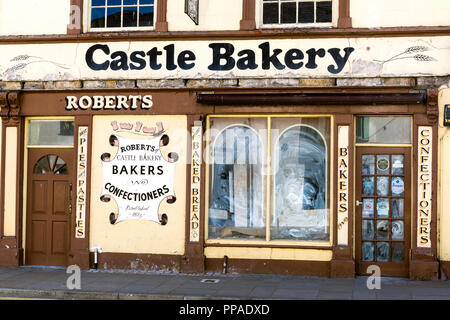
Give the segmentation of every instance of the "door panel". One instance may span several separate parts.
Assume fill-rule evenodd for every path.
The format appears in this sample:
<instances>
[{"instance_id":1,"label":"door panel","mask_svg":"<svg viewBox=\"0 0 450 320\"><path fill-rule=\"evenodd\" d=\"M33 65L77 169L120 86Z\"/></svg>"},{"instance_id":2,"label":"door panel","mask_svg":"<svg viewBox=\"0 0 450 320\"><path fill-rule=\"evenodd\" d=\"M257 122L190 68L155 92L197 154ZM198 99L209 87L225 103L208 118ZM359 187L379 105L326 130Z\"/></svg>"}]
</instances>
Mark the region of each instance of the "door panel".
<instances>
[{"instance_id":1,"label":"door panel","mask_svg":"<svg viewBox=\"0 0 450 320\"><path fill-rule=\"evenodd\" d=\"M31 265L46 265L63 266L67 265L67 254L70 249L71 216L69 209L71 205L71 185L74 178L74 166L75 152L73 148L64 149L48 148L44 149L36 148L29 148L28 153L27 224L25 263Z\"/></svg>"},{"instance_id":2,"label":"door panel","mask_svg":"<svg viewBox=\"0 0 450 320\"><path fill-rule=\"evenodd\" d=\"M357 274L366 274L369 265L376 265L380 267L382 276L407 276L409 264L411 200L411 148L396 148L358 147L356 154L356 211L355 223Z\"/></svg>"}]
</instances>

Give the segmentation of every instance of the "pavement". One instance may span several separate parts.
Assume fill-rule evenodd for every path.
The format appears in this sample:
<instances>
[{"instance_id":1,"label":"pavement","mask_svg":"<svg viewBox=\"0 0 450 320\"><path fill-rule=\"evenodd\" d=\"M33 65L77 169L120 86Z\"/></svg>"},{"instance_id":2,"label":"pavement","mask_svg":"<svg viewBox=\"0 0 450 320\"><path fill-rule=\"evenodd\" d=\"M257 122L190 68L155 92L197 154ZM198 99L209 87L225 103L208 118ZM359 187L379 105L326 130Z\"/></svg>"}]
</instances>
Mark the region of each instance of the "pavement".
<instances>
[{"instance_id":1,"label":"pavement","mask_svg":"<svg viewBox=\"0 0 450 320\"><path fill-rule=\"evenodd\" d=\"M450 300L450 280L422 281L413 281L403 278L395 278L381 277L380 282L380 289L368 289L367 282L374 283L370 277L358 277L351 279L335 279L318 277L248 274L185 274L149 271L99 270L82 270L77 282L76 273L68 273L66 268L24 266L20 267L0 267L0 300L25 298L34 299L79 300Z\"/></svg>"}]
</instances>

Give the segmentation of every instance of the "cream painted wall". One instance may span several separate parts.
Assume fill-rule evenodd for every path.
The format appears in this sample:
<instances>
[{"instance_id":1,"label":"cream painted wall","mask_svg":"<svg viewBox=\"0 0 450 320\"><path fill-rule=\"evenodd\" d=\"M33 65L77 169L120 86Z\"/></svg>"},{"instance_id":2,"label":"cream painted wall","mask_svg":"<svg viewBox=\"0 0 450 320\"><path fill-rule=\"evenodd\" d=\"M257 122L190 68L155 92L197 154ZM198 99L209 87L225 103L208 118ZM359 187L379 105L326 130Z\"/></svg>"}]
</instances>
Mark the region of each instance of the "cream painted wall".
<instances>
[{"instance_id":1,"label":"cream painted wall","mask_svg":"<svg viewBox=\"0 0 450 320\"><path fill-rule=\"evenodd\" d=\"M350 0L350 15L352 19L353 28L368 28L414 26L450 26L450 0L430 0L426 1L420 0L379 0L375 1L359 0Z\"/></svg>"},{"instance_id":2,"label":"cream painted wall","mask_svg":"<svg viewBox=\"0 0 450 320\"><path fill-rule=\"evenodd\" d=\"M4 206L4 236L15 236L16 222L16 192L17 180L16 182L17 174L17 149L18 145L17 134L17 127L7 127L5 138L6 142L5 155L5 166L8 170L5 170L5 187L6 185L5 193Z\"/></svg>"},{"instance_id":3,"label":"cream painted wall","mask_svg":"<svg viewBox=\"0 0 450 320\"><path fill-rule=\"evenodd\" d=\"M103 252L128 253L145 253L183 255L184 253L186 206L186 169L187 121L186 116L172 116L95 116L93 122L93 140L92 145L91 176L90 235L90 248L97 246L102 248ZM175 181L174 188L177 200L173 205L162 201L159 208L159 212L165 212L168 216L168 223L164 226L152 221L140 220L125 220L112 225L109 221L109 213L118 211L114 199L107 203L101 202L99 198L101 194L103 183L103 173L100 159L101 153L108 152L115 156L117 149L109 145L109 137L112 133L125 137L140 139L130 132L113 132L111 125L111 121L134 123L139 120L144 126L155 127L157 122L162 122L166 133L170 138L169 145L160 150L167 160L167 153L173 151L178 153L180 158L175 168Z\"/></svg>"},{"instance_id":4,"label":"cream painted wall","mask_svg":"<svg viewBox=\"0 0 450 320\"><path fill-rule=\"evenodd\" d=\"M54 34L67 34L67 25L69 22L70 0L0 0L0 36L11 35L31 35Z\"/></svg>"},{"instance_id":5,"label":"cream painted wall","mask_svg":"<svg viewBox=\"0 0 450 320\"><path fill-rule=\"evenodd\" d=\"M226 256L232 259L263 259L286 260L320 261L330 261L332 258L332 250L300 249L276 248L243 248L221 247L205 247L205 256L208 258L222 258Z\"/></svg>"},{"instance_id":6,"label":"cream painted wall","mask_svg":"<svg viewBox=\"0 0 450 320\"><path fill-rule=\"evenodd\" d=\"M438 223L439 236L438 251L440 260L445 261L450 261L450 209L447 195L450 193L450 167L448 164L448 160L450 157L450 127L443 127L443 115L445 104L450 104L450 83L447 85L440 88L438 100L439 102L439 128L438 132L439 138L439 168L438 203L438 214L439 218Z\"/></svg>"},{"instance_id":7,"label":"cream painted wall","mask_svg":"<svg viewBox=\"0 0 450 320\"><path fill-rule=\"evenodd\" d=\"M240 30L240 21L242 18L242 0L214 0L200 1L199 10L199 25L196 25L184 12L185 0L168 0L167 17L169 31L184 31L227 30Z\"/></svg>"}]
</instances>

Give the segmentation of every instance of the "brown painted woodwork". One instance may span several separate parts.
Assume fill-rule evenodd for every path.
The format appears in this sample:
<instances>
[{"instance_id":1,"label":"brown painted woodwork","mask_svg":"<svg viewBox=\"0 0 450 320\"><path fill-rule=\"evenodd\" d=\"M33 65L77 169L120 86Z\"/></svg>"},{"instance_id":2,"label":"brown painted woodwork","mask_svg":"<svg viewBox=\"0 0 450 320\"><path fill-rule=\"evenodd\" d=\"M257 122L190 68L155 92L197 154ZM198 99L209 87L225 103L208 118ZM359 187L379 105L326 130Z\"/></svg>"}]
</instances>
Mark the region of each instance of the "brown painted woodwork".
<instances>
[{"instance_id":1,"label":"brown painted woodwork","mask_svg":"<svg viewBox=\"0 0 450 320\"><path fill-rule=\"evenodd\" d=\"M372 105L381 104L411 104L424 103L426 100L426 94L422 93L400 94L342 94L338 93L304 94L274 94L209 94L197 93L197 102L201 104L222 105L311 105L355 105L368 104Z\"/></svg>"},{"instance_id":2,"label":"brown painted woodwork","mask_svg":"<svg viewBox=\"0 0 450 320\"><path fill-rule=\"evenodd\" d=\"M167 13L167 0L157 0L156 3L156 10L157 10L156 14L155 31L160 32L167 32L168 30Z\"/></svg>"},{"instance_id":3,"label":"brown painted woodwork","mask_svg":"<svg viewBox=\"0 0 450 320\"><path fill-rule=\"evenodd\" d=\"M256 14L255 7L255 0L243 0L242 16L242 20L240 22L240 30L252 30L256 29L255 14Z\"/></svg>"},{"instance_id":4,"label":"brown painted woodwork","mask_svg":"<svg viewBox=\"0 0 450 320\"><path fill-rule=\"evenodd\" d=\"M71 218L75 211L73 207L72 200L74 192L73 182L76 175L74 172L74 160L75 158L74 149L45 149L29 148L28 153L27 211L27 229L26 246L25 250L26 254L25 263L29 265L40 265L63 266L67 266L67 255L70 248ZM33 171L37 162L43 157L49 155L56 155L64 160L68 170L68 174L56 174L58 169L57 166L45 174L38 174Z\"/></svg>"},{"instance_id":5,"label":"brown painted woodwork","mask_svg":"<svg viewBox=\"0 0 450 320\"><path fill-rule=\"evenodd\" d=\"M82 25L83 21L83 0L70 0L70 6L71 8L69 18L69 24L76 23L74 22L79 21L79 28L69 28L68 24L67 31L67 35L77 35L81 34L83 29ZM73 15L78 13L77 11L72 10L72 6L77 6L79 9L79 13L80 17L74 17Z\"/></svg>"},{"instance_id":6,"label":"brown painted woodwork","mask_svg":"<svg viewBox=\"0 0 450 320\"><path fill-rule=\"evenodd\" d=\"M408 147L403 148L391 147L385 147L381 148L373 147L357 147L356 151L355 190L355 200L362 202L363 198L374 198L373 218L368 218L373 221L374 240L366 240L362 239L362 211L363 205L355 206L355 246L356 250L355 254L356 270L357 274L367 274L367 268L371 265L376 265L380 267L382 276L398 276L407 277L409 272L409 255L411 239L411 217L413 216L411 210L411 149ZM392 210L391 199L396 198L390 191L388 196L377 196L377 180L377 176L376 155L404 155L403 175L397 174L391 174L391 170L388 174L382 174L382 176L402 176L404 180L404 197L399 197L404 199L403 217L404 227L404 236L403 240L391 240L392 228L391 222L394 220L402 220L398 218L393 219L391 214ZM374 243L374 260L376 260L377 252L376 247L376 243L381 242L389 242L389 261L392 257L391 246L393 242L398 242L403 244L404 262L392 262L362 261L362 241L366 241ZM374 177L374 196L362 196L362 158L363 155L375 155L375 171L374 175L369 175ZM389 198L389 218L377 218L377 207L376 203L378 198ZM377 240L377 228L376 223L380 220L388 220L389 235L388 240ZM391 189L391 181L389 178L389 192ZM391 169L392 162L388 165Z\"/></svg>"},{"instance_id":7,"label":"brown painted woodwork","mask_svg":"<svg viewBox=\"0 0 450 320\"><path fill-rule=\"evenodd\" d=\"M351 28L352 26L352 20L350 16L350 0L339 0L339 11L338 9L339 15L337 25L338 28Z\"/></svg>"}]
</instances>

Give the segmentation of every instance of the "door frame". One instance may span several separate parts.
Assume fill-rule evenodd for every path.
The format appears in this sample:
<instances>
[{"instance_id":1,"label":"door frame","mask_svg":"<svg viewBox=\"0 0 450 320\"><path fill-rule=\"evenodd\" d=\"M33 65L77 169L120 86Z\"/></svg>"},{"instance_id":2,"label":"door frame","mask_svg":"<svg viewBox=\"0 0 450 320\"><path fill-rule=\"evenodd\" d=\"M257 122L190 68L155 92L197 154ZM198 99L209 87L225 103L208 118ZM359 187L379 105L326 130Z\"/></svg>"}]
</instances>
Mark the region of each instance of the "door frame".
<instances>
[{"instance_id":1,"label":"door frame","mask_svg":"<svg viewBox=\"0 0 450 320\"><path fill-rule=\"evenodd\" d=\"M367 267L370 265L378 265L381 269L381 276L407 277L409 275L410 255L410 251L412 248L412 241L414 214L413 210L414 192L415 190L413 182L414 165L413 164L413 151L411 145L380 145L360 144L355 146L354 161L354 189L355 203L362 200L360 188L362 177L358 170L360 167L359 163L360 158L364 153L379 154L405 154L404 167L405 198L404 217L404 240L405 246L404 257L405 261L403 263L389 262L381 262L371 261L365 262L361 261L362 228L362 205L354 205L354 216L355 220L354 229L355 240L354 245L356 274L361 275L367 275ZM407 201L406 191L409 195L409 201ZM374 233L376 233L376 226L374 223ZM374 207L374 218L376 215L376 210Z\"/></svg>"},{"instance_id":2,"label":"door frame","mask_svg":"<svg viewBox=\"0 0 450 320\"><path fill-rule=\"evenodd\" d=\"M76 169L77 131L78 124L76 117L72 116L32 116L24 118L23 143L23 156L22 161L23 175L21 180L23 181L22 192L23 195L22 200L21 243L22 250L21 259L21 264L27 265L26 256L27 248L28 206L28 165L29 167L28 158L28 150L33 148L46 149L73 149L74 162L72 170L77 170ZM74 135L74 140L73 145L55 145L51 146L45 145L28 145L29 126L30 120L69 120L74 121L75 126ZM74 186L72 197L72 213L69 219L69 235L67 265L73 244L72 244L74 220L75 214L74 199L76 190ZM76 172L74 171L72 185L76 186L75 182Z\"/></svg>"}]
</instances>

